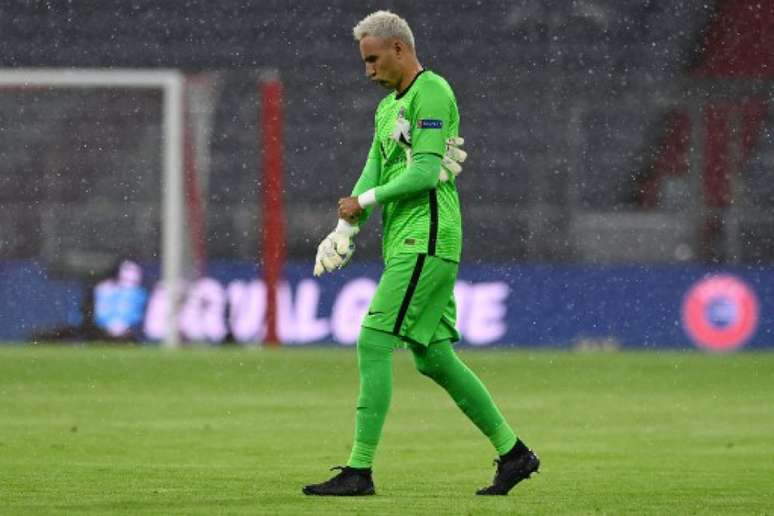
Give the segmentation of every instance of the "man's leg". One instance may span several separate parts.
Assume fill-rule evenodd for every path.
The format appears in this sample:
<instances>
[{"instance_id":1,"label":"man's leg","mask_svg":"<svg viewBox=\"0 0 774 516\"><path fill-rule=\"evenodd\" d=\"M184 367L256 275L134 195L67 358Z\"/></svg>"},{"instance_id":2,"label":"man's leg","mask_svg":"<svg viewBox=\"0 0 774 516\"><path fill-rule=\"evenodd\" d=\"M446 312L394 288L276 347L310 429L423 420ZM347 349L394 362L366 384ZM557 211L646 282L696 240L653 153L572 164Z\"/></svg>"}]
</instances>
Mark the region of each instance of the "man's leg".
<instances>
[{"instance_id":1,"label":"man's leg","mask_svg":"<svg viewBox=\"0 0 774 516\"><path fill-rule=\"evenodd\" d=\"M475 373L462 362L454 351L449 341L441 341L425 346L411 345L417 371L430 378L447 391L457 405L490 441L500 455L507 453L516 443L517 437L502 415L487 389Z\"/></svg>"},{"instance_id":2,"label":"man's leg","mask_svg":"<svg viewBox=\"0 0 774 516\"><path fill-rule=\"evenodd\" d=\"M424 299L423 294L428 287L433 288L433 283L418 281L416 276L421 273L426 259L424 255L403 254L391 259L385 268L369 307L368 313L363 321L357 347L360 382L353 447L347 464L338 475L324 483L307 486L302 490L307 494L324 495L356 495L373 494L374 490L371 478L371 467L391 399L392 389L392 357L394 349L401 343L400 330L404 321L413 313L411 305L414 298ZM440 316L440 311L429 330L431 336ZM452 292L450 287L444 296L449 296ZM428 309L418 310L426 314Z\"/></svg>"},{"instance_id":3,"label":"man's leg","mask_svg":"<svg viewBox=\"0 0 774 516\"><path fill-rule=\"evenodd\" d=\"M424 346L414 344L411 348L418 371L432 379L448 392L457 405L480 430L487 436L499 455L497 472L491 486L478 490L477 495L505 495L518 483L537 471L540 463L538 457L519 440L498 409L487 389L480 380L459 358L452 348L450 341L446 340Z\"/></svg>"},{"instance_id":4,"label":"man's leg","mask_svg":"<svg viewBox=\"0 0 774 516\"><path fill-rule=\"evenodd\" d=\"M354 468L371 468L377 445L380 439L383 426L389 408L392 392L392 361L393 351L400 342L399 338L388 333L363 327L357 345L358 363L360 379L360 384L356 415L354 443L347 465Z\"/></svg>"},{"instance_id":5,"label":"man's leg","mask_svg":"<svg viewBox=\"0 0 774 516\"><path fill-rule=\"evenodd\" d=\"M358 364L360 377L360 386L357 406L354 441L349 460L340 473L325 482L304 487L303 492L309 495L337 496L373 495L375 491L371 475L371 468L391 399L392 389L392 360L393 352L400 339L386 332L363 327L357 343Z\"/></svg>"}]
</instances>

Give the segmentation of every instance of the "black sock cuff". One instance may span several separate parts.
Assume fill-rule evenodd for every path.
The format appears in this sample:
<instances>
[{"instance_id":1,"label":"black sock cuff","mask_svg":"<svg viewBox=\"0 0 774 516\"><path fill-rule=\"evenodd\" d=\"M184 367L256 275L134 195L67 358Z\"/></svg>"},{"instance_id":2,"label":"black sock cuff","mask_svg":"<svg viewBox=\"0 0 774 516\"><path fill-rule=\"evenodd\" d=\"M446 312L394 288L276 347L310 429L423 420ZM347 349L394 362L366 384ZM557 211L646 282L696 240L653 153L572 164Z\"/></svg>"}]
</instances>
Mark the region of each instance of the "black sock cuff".
<instances>
[{"instance_id":1,"label":"black sock cuff","mask_svg":"<svg viewBox=\"0 0 774 516\"><path fill-rule=\"evenodd\" d=\"M348 469L355 472L360 473L369 473L369 475L372 471L372 469L370 468L358 468L347 466Z\"/></svg>"},{"instance_id":2,"label":"black sock cuff","mask_svg":"<svg viewBox=\"0 0 774 516\"><path fill-rule=\"evenodd\" d=\"M506 453L503 457L508 457L516 455L520 455L528 451L528 447L519 439L510 451Z\"/></svg>"}]
</instances>

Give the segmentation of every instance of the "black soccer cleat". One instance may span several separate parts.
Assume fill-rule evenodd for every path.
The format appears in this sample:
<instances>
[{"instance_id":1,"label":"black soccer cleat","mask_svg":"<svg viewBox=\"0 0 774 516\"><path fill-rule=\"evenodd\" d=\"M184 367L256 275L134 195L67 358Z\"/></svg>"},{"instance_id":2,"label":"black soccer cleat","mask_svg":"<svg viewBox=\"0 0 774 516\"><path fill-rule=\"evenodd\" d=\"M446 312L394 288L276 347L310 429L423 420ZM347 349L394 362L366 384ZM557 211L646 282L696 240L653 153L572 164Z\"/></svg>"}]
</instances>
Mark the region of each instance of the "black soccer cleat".
<instances>
[{"instance_id":1,"label":"black soccer cleat","mask_svg":"<svg viewBox=\"0 0 774 516\"><path fill-rule=\"evenodd\" d=\"M540 461L537 455L528 448L519 440L510 451L495 461L497 468L495 476L492 485L478 490L476 495L507 495L512 488L521 481L528 478L539 469Z\"/></svg>"},{"instance_id":2,"label":"black soccer cleat","mask_svg":"<svg viewBox=\"0 0 774 516\"><path fill-rule=\"evenodd\" d=\"M372 471L370 468L364 469L337 466L330 470L341 470L338 474L325 482L305 486L302 490L305 495L328 496L367 496L376 494L372 478Z\"/></svg>"}]
</instances>

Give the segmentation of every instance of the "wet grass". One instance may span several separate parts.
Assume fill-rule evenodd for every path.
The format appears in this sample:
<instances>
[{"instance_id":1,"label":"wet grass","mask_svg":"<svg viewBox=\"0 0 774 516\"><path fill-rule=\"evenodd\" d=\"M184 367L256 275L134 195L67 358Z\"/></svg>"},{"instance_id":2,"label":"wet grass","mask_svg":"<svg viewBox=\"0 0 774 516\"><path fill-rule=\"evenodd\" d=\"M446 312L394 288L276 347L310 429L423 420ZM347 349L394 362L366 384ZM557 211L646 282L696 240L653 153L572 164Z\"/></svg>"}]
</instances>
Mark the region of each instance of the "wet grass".
<instances>
[{"instance_id":1,"label":"wet grass","mask_svg":"<svg viewBox=\"0 0 774 516\"><path fill-rule=\"evenodd\" d=\"M90 513L163 514L488 514L637 513L660 514L773 514L774 508L774 353L744 353L720 356L697 353L623 352L461 351L463 358L482 377L515 429L542 456L542 473L518 487L509 497L481 498L471 494L491 479L493 450L438 387L416 373L407 352L396 353L394 399L375 467L378 496L365 499L320 499L301 496L301 485L328 478L328 467L345 462L351 441L357 378L353 349L197 349L174 352L148 348L5 346L0 347L0 514Z\"/></svg>"}]
</instances>

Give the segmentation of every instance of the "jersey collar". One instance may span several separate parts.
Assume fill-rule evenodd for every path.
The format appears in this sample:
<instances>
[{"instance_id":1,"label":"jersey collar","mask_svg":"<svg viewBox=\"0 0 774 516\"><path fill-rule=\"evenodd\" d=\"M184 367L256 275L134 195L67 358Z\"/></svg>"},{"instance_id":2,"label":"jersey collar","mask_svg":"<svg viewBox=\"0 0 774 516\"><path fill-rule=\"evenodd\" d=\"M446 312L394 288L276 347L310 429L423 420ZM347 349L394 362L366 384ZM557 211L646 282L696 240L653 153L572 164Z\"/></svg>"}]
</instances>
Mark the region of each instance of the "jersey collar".
<instances>
[{"instance_id":1,"label":"jersey collar","mask_svg":"<svg viewBox=\"0 0 774 516\"><path fill-rule=\"evenodd\" d=\"M396 92L395 100L398 100L402 98L408 92L419 77L421 75L427 71L429 71L427 69L423 69L417 73L410 84L408 86L403 92L399 93Z\"/></svg>"}]
</instances>

